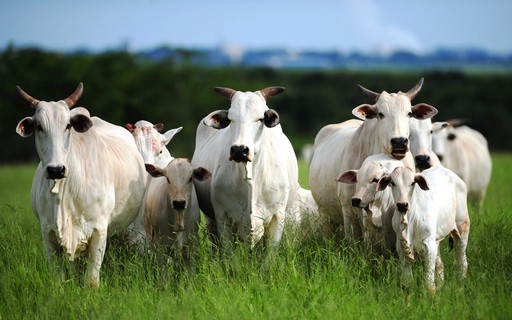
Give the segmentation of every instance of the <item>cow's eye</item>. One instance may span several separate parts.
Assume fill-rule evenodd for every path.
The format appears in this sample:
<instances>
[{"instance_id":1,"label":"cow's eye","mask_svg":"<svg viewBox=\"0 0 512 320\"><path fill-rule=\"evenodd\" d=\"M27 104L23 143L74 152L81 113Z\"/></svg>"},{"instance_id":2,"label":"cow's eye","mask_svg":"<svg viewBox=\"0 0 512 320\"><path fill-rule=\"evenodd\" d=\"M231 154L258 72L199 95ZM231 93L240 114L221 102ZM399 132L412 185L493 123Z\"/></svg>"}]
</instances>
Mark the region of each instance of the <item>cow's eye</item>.
<instances>
[{"instance_id":1,"label":"cow's eye","mask_svg":"<svg viewBox=\"0 0 512 320\"><path fill-rule=\"evenodd\" d=\"M72 126L70 126L72 125L68 123L66 126L66 130L70 130Z\"/></svg>"},{"instance_id":2,"label":"cow's eye","mask_svg":"<svg viewBox=\"0 0 512 320\"><path fill-rule=\"evenodd\" d=\"M36 130L41 131L43 131L42 126L38 124L36 126Z\"/></svg>"},{"instance_id":3,"label":"cow's eye","mask_svg":"<svg viewBox=\"0 0 512 320\"><path fill-rule=\"evenodd\" d=\"M392 187L393 186L394 188L395 184L395 183L391 181L390 183Z\"/></svg>"},{"instance_id":4,"label":"cow's eye","mask_svg":"<svg viewBox=\"0 0 512 320\"><path fill-rule=\"evenodd\" d=\"M375 178L371 180L371 183L376 183L380 180L379 179Z\"/></svg>"},{"instance_id":5,"label":"cow's eye","mask_svg":"<svg viewBox=\"0 0 512 320\"><path fill-rule=\"evenodd\" d=\"M379 111L378 116L380 119L384 118L384 115L381 111L380 113Z\"/></svg>"},{"instance_id":6,"label":"cow's eye","mask_svg":"<svg viewBox=\"0 0 512 320\"><path fill-rule=\"evenodd\" d=\"M433 134L433 130L430 130L430 134Z\"/></svg>"},{"instance_id":7,"label":"cow's eye","mask_svg":"<svg viewBox=\"0 0 512 320\"><path fill-rule=\"evenodd\" d=\"M413 113L412 115L412 112L409 112L408 115L410 117L412 117Z\"/></svg>"},{"instance_id":8,"label":"cow's eye","mask_svg":"<svg viewBox=\"0 0 512 320\"><path fill-rule=\"evenodd\" d=\"M193 178L194 177L190 177L188 183L191 183Z\"/></svg>"}]
</instances>

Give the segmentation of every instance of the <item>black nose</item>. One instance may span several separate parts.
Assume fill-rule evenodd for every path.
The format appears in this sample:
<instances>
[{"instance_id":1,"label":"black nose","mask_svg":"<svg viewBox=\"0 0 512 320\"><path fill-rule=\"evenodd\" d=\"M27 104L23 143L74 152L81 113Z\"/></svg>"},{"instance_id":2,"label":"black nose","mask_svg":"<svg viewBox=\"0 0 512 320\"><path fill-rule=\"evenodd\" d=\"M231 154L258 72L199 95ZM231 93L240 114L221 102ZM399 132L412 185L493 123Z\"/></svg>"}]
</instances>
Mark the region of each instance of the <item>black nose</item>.
<instances>
[{"instance_id":1,"label":"black nose","mask_svg":"<svg viewBox=\"0 0 512 320\"><path fill-rule=\"evenodd\" d=\"M398 202L397 204L397 208L399 212L407 212L408 208L408 203L406 202Z\"/></svg>"},{"instance_id":2,"label":"black nose","mask_svg":"<svg viewBox=\"0 0 512 320\"><path fill-rule=\"evenodd\" d=\"M230 149L230 157L229 159L234 161L238 163L241 162L247 162L248 160L249 151L250 151L248 147L244 145L232 145Z\"/></svg>"},{"instance_id":3,"label":"black nose","mask_svg":"<svg viewBox=\"0 0 512 320\"><path fill-rule=\"evenodd\" d=\"M361 199L359 198L352 198L351 200L353 208L354 207L359 207L361 202Z\"/></svg>"},{"instance_id":4,"label":"black nose","mask_svg":"<svg viewBox=\"0 0 512 320\"><path fill-rule=\"evenodd\" d=\"M415 158L415 163L417 168L421 170L423 170L427 169L431 167L430 158L430 156L426 155L417 155Z\"/></svg>"},{"instance_id":5,"label":"black nose","mask_svg":"<svg viewBox=\"0 0 512 320\"><path fill-rule=\"evenodd\" d=\"M392 138L390 141L391 145L393 148L402 149L407 148L408 144L408 139L404 137L400 137L396 138Z\"/></svg>"},{"instance_id":6,"label":"black nose","mask_svg":"<svg viewBox=\"0 0 512 320\"><path fill-rule=\"evenodd\" d=\"M60 179L64 178L66 169L65 170L65 166L61 165L56 165L58 166L48 166L46 169L48 178L51 179Z\"/></svg>"},{"instance_id":7,"label":"black nose","mask_svg":"<svg viewBox=\"0 0 512 320\"><path fill-rule=\"evenodd\" d=\"M186 203L186 201L182 200L175 200L171 203L173 204L173 208L176 209L185 209Z\"/></svg>"}]
</instances>

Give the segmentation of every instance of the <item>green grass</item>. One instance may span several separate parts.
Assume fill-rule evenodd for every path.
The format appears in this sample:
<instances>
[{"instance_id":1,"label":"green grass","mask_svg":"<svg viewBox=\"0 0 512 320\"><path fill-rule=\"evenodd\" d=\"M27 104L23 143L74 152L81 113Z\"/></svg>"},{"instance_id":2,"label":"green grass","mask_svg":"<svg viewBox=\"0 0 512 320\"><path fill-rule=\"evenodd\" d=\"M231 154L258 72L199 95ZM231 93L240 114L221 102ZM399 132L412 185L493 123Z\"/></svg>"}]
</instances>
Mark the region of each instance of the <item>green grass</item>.
<instances>
[{"instance_id":1,"label":"green grass","mask_svg":"<svg viewBox=\"0 0 512 320\"><path fill-rule=\"evenodd\" d=\"M471 207L472 226L468 250L469 272L467 281L462 285L454 278L453 255L443 242L443 257L446 269L446 282L431 302L422 286L420 265L416 266L415 274L418 281L410 300L406 303L397 285L397 262L362 253L359 249L350 248L324 238L314 226L309 233L301 231L287 233L268 270L254 256L239 247L231 260L220 258L213 252L203 233L196 273L182 275L179 281L161 284L153 257L147 256L141 257L123 245L109 245L102 269L102 283L99 289L85 288L81 279L58 280L45 256L38 223L30 207L30 187L35 165L11 166L0 166L0 319L156 319L402 319L504 319L512 317L512 251L510 247L512 232L512 185L512 154L493 154L493 175L484 208L479 211ZM301 183L307 188L306 166L301 164Z\"/></svg>"}]
</instances>

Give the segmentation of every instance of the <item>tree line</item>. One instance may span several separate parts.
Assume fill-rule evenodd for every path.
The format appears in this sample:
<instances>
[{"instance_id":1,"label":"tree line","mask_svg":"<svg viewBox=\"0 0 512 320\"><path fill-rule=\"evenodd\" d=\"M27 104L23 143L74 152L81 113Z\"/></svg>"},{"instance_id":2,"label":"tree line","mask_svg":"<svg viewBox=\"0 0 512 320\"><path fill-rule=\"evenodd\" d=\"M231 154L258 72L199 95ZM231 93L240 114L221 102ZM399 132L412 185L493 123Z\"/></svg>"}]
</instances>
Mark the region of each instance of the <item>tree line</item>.
<instances>
[{"instance_id":1,"label":"tree line","mask_svg":"<svg viewBox=\"0 0 512 320\"><path fill-rule=\"evenodd\" d=\"M492 151L512 151L512 74L470 73L455 70L399 71L309 70L236 67L217 68L197 65L191 62L189 52L183 51L181 57L173 59L149 60L137 54L113 51L94 54L67 54L31 48L16 49L9 47L0 53L0 116L2 120L1 135L0 163L26 162L37 160L33 139L23 139L16 134L15 127L22 118L34 113L18 95L15 88L18 84L28 93L38 99L47 101L63 99L73 92L79 82L84 82L84 93L77 105L85 107L94 115L121 126L143 119L155 123L163 123L166 130L183 125L183 130L175 136L169 146L174 156L191 157L194 149L196 128L199 121L211 111L229 108L229 102L213 91L214 86L222 86L244 91L253 91L275 85L287 87L284 93L269 100L268 105L279 113L284 132L288 135L297 152L305 143L312 143L317 132L326 124L341 122L354 117L350 111L359 104L373 102L359 92L356 83L376 92L384 90L388 92L406 91L416 84L421 77L425 78L423 89L413 102L424 102L434 106L440 111L433 121L440 121L455 118L465 118L471 121L469 125L484 134Z\"/></svg>"}]
</instances>

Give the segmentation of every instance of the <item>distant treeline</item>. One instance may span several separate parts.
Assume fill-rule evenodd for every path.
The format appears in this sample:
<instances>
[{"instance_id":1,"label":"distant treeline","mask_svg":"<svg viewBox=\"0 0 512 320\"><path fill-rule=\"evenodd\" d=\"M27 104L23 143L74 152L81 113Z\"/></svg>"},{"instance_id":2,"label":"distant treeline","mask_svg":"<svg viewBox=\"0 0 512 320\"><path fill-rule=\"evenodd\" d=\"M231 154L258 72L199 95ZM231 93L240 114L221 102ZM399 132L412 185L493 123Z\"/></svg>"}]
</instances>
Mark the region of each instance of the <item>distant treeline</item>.
<instances>
[{"instance_id":1,"label":"distant treeline","mask_svg":"<svg viewBox=\"0 0 512 320\"><path fill-rule=\"evenodd\" d=\"M359 104L372 102L357 90L356 83L378 92L384 90L388 92L407 91L416 84L421 77L425 78L423 89L413 102L426 102L438 108L439 114L433 119L439 121L454 118L467 118L471 121L470 126L480 131L487 137L491 151L512 151L512 74L469 74L457 71L394 72L335 70L301 70L258 68L211 68L187 63L187 51L178 59L153 61L125 52L108 52L91 55L69 54L42 51L38 49L20 49L8 48L0 53L0 103L1 135L0 163L33 161L37 159L33 138L23 139L15 133L16 124L24 117L33 115L33 111L17 94L15 86L19 85L28 93L38 99L47 101L65 99L74 89L81 80L84 84L84 93L77 105L87 107L92 114L119 125L144 119L154 123L162 122L166 130L181 126L185 128L174 137L170 145L171 153L176 156L191 157L194 149L196 127L199 121L214 109L229 109L229 102L214 92L212 87L223 86L245 91L255 91L271 85L285 86L288 90L268 101L269 106L279 112L283 129L298 151L304 143L312 143L317 132L326 124L341 122L353 117L350 111Z\"/></svg>"}]
</instances>

